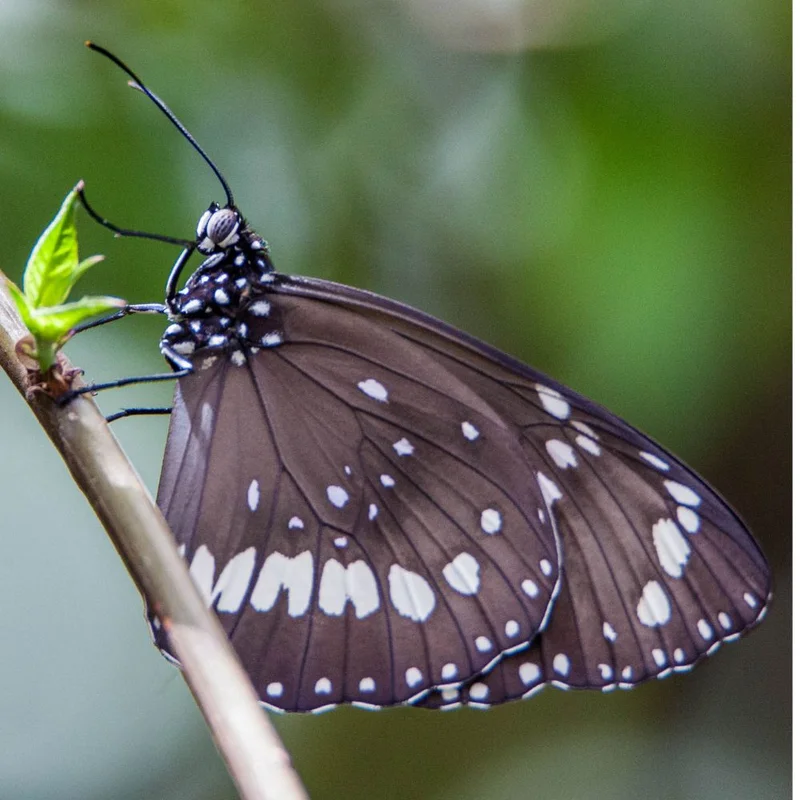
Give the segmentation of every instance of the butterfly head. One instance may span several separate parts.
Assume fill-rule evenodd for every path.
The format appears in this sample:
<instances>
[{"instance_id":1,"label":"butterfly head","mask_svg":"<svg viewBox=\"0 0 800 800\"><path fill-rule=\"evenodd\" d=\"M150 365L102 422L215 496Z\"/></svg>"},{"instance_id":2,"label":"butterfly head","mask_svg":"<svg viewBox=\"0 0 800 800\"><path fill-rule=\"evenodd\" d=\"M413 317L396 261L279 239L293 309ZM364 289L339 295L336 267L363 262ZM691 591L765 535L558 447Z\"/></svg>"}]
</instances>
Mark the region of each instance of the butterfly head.
<instances>
[{"instance_id":1,"label":"butterfly head","mask_svg":"<svg viewBox=\"0 0 800 800\"><path fill-rule=\"evenodd\" d=\"M235 207L231 206L220 207L217 203L212 203L200 218L197 227L197 249L206 256L216 252L224 251L238 243L240 238L240 231L244 222L240 213Z\"/></svg>"}]
</instances>

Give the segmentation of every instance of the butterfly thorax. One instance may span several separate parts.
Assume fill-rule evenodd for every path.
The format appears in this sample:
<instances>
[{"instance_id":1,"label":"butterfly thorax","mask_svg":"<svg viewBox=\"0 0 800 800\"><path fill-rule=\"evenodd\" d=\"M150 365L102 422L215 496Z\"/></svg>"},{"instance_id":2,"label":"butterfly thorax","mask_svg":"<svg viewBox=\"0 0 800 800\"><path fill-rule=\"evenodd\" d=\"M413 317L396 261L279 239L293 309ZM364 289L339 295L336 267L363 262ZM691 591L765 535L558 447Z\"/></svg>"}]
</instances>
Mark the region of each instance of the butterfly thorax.
<instances>
[{"instance_id":1,"label":"butterfly thorax","mask_svg":"<svg viewBox=\"0 0 800 800\"><path fill-rule=\"evenodd\" d=\"M243 365L245 351L277 346L283 339L282 326L273 305L266 297L266 287L276 279L265 240L248 226L235 208L220 209L214 204L202 215L197 232L197 250L207 256L170 303L170 323L161 339L161 349L169 359L169 351L188 357L203 349L231 351L231 362Z\"/></svg>"}]
</instances>

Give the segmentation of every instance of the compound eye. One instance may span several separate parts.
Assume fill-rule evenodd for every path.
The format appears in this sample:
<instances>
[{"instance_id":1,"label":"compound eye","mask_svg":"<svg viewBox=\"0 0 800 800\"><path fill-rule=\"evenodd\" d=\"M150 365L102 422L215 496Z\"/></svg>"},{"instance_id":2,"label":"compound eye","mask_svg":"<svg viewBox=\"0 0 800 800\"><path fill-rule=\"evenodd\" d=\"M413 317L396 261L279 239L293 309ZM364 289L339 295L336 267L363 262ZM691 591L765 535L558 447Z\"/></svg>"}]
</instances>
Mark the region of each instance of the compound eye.
<instances>
[{"instance_id":1,"label":"compound eye","mask_svg":"<svg viewBox=\"0 0 800 800\"><path fill-rule=\"evenodd\" d=\"M206 223L206 236L220 248L224 248L234 243L238 238L238 229L240 221L239 215L231 209L221 209L212 214Z\"/></svg>"}]
</instances>

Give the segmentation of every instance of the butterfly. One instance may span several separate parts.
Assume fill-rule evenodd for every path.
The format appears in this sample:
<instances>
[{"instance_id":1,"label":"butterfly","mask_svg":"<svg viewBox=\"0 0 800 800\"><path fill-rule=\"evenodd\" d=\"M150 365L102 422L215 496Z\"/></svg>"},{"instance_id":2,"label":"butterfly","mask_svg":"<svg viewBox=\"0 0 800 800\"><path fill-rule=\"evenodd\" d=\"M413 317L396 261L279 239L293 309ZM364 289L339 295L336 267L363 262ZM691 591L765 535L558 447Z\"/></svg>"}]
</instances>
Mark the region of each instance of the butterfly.
<instances>
[{"instance_id":1,"label":"butterfly","mask_svg":"<svg viewBox=\"0 0 800 800\"><path fill-rule=\"evenodd\" d=\"M170 110L115 55L91 45L119 65L201 154L221 181L228 201L208 206L169 277L164 311L171 319L159 346L177 381L157 500L200 592L217 615L265 706L280 711L322 711L343 703L373 709L402 704L445 709L466 705L485 707L533 694L544 686L612 690L685 670L761 622L771 595L771 576L764 555L739 516L703 479L658 444L604 408L487 344L404 304L338 283L277 273L265 242L243 218L222 175ZM149 612L155 643L171 657L169 641L155 612ZM195 250L205 258L179 290L180 274Z\"/></svg>"}]
</instances>

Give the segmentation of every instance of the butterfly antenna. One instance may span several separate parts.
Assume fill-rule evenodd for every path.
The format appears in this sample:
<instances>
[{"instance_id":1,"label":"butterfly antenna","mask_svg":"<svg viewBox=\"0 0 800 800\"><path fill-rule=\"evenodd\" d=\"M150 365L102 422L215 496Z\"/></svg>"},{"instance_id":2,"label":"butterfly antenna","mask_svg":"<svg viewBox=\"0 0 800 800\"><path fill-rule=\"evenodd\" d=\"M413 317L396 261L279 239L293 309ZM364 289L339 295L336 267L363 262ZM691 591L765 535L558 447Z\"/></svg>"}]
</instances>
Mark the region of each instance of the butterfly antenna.
<instances>
[{"instance_id":1,"label":"butterfly antenna","mask_svg":"<svg viewBox=\"0 0 800 800\"><path fill-rule=\"evenodd\" d=\"M103 55L114 63L132 79L129 83L131 87L143 93L155 104L206 162L220 182L226 195L228 206L234 206L233 194L227 182L221 172L187 129L163 101L144 84L141 80L123 61L103 47L87 40L86 47Z\"/></svg>"}]
</instances>

